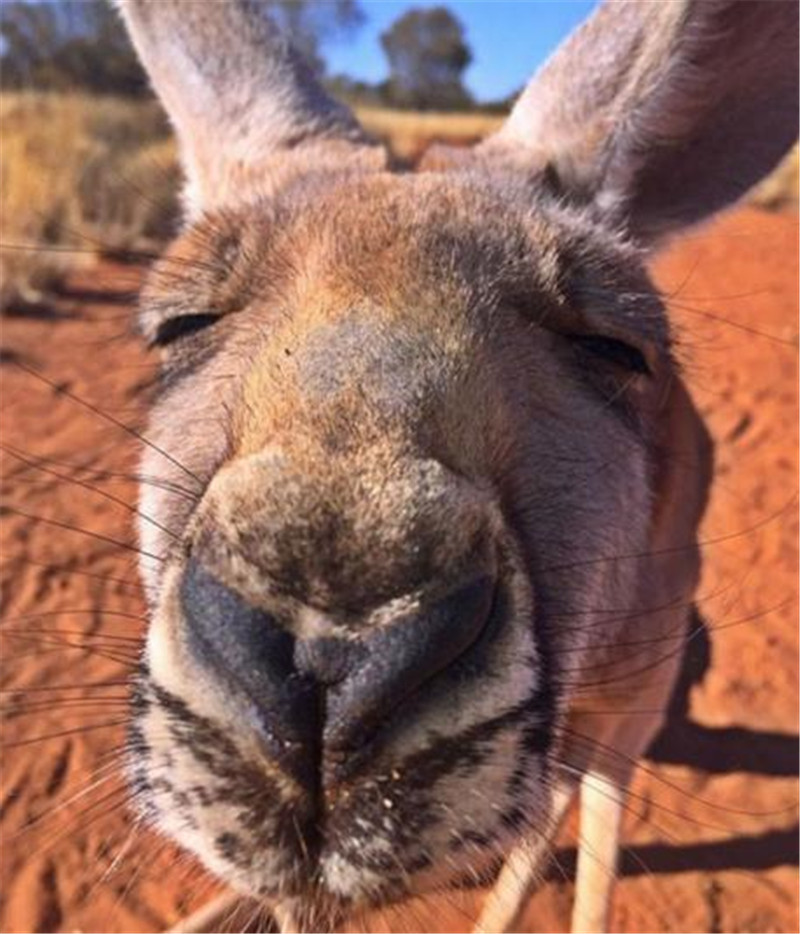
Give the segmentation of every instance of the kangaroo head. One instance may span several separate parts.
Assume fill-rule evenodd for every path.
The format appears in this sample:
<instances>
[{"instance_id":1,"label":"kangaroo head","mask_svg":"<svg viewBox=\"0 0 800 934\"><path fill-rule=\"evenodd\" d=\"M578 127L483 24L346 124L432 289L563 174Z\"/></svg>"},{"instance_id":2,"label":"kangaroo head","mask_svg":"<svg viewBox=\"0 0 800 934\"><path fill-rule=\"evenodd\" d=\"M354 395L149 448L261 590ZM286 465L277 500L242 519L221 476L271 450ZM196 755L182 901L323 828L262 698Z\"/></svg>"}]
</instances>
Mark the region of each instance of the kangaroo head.
<instances>
[{"instance_id":1,"label":"kangaroo head","mask_svg":"<svg viewBox=\"0 0 800 934\"><path fill-rule=\"evenodd\" d=\"M152 271L142 299L142 331L163 353L163 387L151 417L145 472L160 482L143 488L143 567L153 613L131 736L133 778L150 817L226 880L252 895L294 900L308 911L379 903L489 874L522 833L547 827L565 720L591 696L593 667L624 630L646 628L659 607L686 606L697 578L696 532L708 479L708 444L671 356L668 322L643 263L663 237L733 201L773 165L796 137L796 4L733 2L604 5L533 80L499 134L469 153L437 151L419 172L395 172L347 111L327 99L254 2L181 3L170 0L121 0L130 32L177 129L187 175L185 230Z\"/></svg>"}]
</instances>

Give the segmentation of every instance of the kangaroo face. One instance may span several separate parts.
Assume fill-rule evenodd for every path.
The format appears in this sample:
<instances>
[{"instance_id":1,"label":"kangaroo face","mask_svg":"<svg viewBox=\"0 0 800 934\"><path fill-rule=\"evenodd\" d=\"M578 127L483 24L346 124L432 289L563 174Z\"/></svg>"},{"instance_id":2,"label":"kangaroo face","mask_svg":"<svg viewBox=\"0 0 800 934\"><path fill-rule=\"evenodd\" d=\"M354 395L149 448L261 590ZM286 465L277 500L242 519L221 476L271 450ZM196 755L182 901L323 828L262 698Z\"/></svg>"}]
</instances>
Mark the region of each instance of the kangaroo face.
<instances>
[{"instance_id":1,"label":"kangaroo face","mask_svg":"<svg viewBox=\"0 0 800 934\"><path fill-rule=\"evenodd\" d=\"M323 193L291 188L269 209L213 217L185 234L155 271L143 300L143 329L165 352L165 385L148 436L183 465L180 469L151 448L144 471L162 478L164 490L146 495L143 510L159 522L142 524L144 550L169 556L148 576L154 612L134 725L135 780L159 820L219 873L248 890L270 895L323 893L348 903L385 899L487 871L524 826L535 829L546 813L564 698L591 640L582 612L631 603L638 574L607 557L644 550L649 522L653 395L670 369L665 320L631 249L542 199L524 212L480 177L443 186L430 175L384 176L337 184ZM619 294L633 295L650 313L626 322Z\"/></svg>"},{"instance_id":2,"label":"kangaroo face","mask_svg":"<svg viewBox=\"0 0 800 934\"><path fill-rule=\"evenodd\" d=\"M775 164L797 136L797 4L732 2L604 3L535 77L498 134L467 154L435 153L420 174L396 174L347 110L328 99L254 0L188 4L174 0L118 0L133 39L176 128L186 175L187 229L155 269L143 297L142 328L164 354L164 383L148 436L141 531L152 619L129 739L132 780L148 816L225 880L288 911L291 930L320 930L355 908L489 877L511 853L480 929L509 930L528 884L511 877L521 863L529 880L578 782L600 814L582 854L600 846L613 866L623 790L666 705L678 652L659 656L658 645L684 631L698 575L697 532L709 480L709 442L672 363L665 315L641 265L646 249L737 199ZM574 930L602 930L611 886L594 872L578 880ZM637 708L656 712L644 722L630 715Z\"/></svg>"}]
</instances>

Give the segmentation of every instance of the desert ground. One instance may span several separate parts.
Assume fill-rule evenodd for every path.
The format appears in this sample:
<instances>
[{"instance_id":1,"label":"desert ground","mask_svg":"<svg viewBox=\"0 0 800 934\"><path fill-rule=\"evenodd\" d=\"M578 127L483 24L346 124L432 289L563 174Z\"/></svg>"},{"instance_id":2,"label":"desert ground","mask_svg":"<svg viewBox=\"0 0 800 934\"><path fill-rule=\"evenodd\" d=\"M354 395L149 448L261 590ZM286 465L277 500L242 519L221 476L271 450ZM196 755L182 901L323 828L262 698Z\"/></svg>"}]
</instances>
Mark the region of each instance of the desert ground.
<instances>
[{"instance_id":1,"label":"desert ground","mask_svg":"<svg viewBox=\"0 0 800 934\"><path fill-rule=\"evenodd\" d=\"M133 297L142 275L141 267L106 260L72 272L56 296L8 308L2 328L3 510L2 518L3 668L0 930L8 932L163 931L218 890L197 865L135 820L118 770L127 683L142 637L144 606L136 575L133 527L138 426L155 362L133 335ZM798 222L796 213L768 213L749 206L676 243L655 265L656 277L670 300L681 359L690 385L716 441L716 482L702 537L706 544L698 623L687 643L684 673L667 727L641 766L630 798L613 931L789 932L798 930L797 715L797 451ZM480 891L407 905L369 920L369 930L466 931L477 912ZM532 899L521 931L567 931L575 837L574 821L568 822L548 881Z\"/></svg>"}]
</instances>

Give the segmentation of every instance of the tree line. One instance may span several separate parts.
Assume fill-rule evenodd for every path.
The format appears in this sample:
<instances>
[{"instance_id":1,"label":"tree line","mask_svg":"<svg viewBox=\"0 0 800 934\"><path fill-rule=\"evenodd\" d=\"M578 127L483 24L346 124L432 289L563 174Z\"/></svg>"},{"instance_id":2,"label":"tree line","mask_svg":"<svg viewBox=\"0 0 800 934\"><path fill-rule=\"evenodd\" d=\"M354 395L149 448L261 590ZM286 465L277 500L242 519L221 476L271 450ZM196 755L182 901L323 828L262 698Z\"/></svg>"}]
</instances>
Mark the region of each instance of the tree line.
<instances>
[{"instance_id":1,"label":"tree line","mask_svg":"<svg viewBox=\"0 0 800 934\"><path fill-rule=\"evenodd\" d=\"M408 10L379 36L388 67L388 79L374 84L328 73L322 49L331 42L350 40L367 19L359 0L263 0L266 11L299 49L330 91L357 103L368 103L419 110L466 110L479 109L464 82L464 74L473 58L461 21L445 6ZM47 3L7 2L0 4L0 89L76 90L139 97L150 95L149 85L117 12L104 0L57 0ZM508 100L481 105L480 109L505 110Z\"/></svg>"}]
</instances>

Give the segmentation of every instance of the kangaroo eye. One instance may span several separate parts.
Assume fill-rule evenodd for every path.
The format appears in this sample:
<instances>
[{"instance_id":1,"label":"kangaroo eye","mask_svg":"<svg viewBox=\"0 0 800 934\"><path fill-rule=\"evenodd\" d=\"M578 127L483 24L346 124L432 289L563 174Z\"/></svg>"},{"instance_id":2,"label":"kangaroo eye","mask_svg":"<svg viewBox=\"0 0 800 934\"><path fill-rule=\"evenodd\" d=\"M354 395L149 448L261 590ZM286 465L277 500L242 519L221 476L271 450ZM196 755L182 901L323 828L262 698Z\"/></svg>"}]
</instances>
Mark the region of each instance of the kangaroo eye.
<instances>
[{"instance_id":1,"label":"kangaroo eye","mask_svg":"<svg viewBox=\"0 0 800 934\"><path fill-rule=\"evenodd\" d=\"M635 347L619 339L595 335L573 335L570 340L581 350L627 371L638 374L651 375L652 371L643 353Z\"/></svg>"},{"instance_id":2,"label":"kangaroo eye","mask_svg":"<svg viewBox=\"0 0 800 934\"><path fill-rule=\"evenodd\" d=\"M220 315L208 313L183 315L168 319L159 324L151 341L151 346L158 347L165 347L181 339L192 335L212 325L220 319Z\"/></svg>"}]
</instances>

